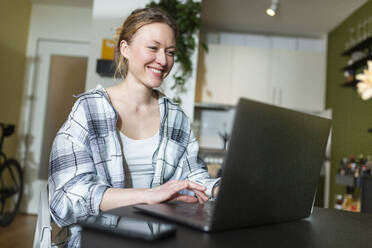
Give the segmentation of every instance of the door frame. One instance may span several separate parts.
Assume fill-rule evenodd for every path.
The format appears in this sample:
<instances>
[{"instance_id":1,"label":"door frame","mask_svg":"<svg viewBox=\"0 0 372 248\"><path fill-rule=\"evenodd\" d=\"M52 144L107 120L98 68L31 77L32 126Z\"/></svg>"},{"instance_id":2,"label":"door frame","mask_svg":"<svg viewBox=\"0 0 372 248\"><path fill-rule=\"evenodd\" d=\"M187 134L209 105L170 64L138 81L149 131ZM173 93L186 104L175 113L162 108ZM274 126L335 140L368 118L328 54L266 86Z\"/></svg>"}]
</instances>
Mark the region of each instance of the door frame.
<instances>
[{"instance_id":1,"label":"door frame","mask_svg":"<svg viewBox=\"0 0 372 248\"><path fill-rule=\"evenodd\" d=\"M48 181L39 178L39 173L42 147L43 137L43 129L45 121L47 98L49 87L50 68L51 56L54 55L68 56L85 57L89 58L89 42L53 39L44 39L42 38L37 40L36 56L34 68L33 78L31 83L31 87L28 87L28 93L30 100L27 105L27 115L28 115L25 133L26 139L24 153L23 157L25 189L21 209L22 212L31 213L37 213L39 197L39 193L42 188Z\"/></svg>"}]
</instances>

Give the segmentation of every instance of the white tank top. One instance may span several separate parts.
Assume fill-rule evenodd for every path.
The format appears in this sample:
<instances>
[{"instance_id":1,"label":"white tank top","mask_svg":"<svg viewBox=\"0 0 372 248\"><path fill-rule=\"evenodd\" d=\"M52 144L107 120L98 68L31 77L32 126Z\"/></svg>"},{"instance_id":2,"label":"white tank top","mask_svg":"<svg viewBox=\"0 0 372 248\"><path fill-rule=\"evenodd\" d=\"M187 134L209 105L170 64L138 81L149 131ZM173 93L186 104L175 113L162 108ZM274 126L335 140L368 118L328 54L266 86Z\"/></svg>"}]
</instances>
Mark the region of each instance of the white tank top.
<instances>
[{"instance_id":1,"label":"white tank top","mask_svg":"<svg viewBox=\"0 0 372 248\"><path fill-rule=\"evenodd\" d=\"M152 158L154 153L158 146L159 140L159 132L155 135L149 138L141 140L135 140L125 136L122 132L118 131L120 134L124 156L125 187L128 188L150 188L153 179L154 173L154 168L152 165Z\"/></svg>"}]
</instances>

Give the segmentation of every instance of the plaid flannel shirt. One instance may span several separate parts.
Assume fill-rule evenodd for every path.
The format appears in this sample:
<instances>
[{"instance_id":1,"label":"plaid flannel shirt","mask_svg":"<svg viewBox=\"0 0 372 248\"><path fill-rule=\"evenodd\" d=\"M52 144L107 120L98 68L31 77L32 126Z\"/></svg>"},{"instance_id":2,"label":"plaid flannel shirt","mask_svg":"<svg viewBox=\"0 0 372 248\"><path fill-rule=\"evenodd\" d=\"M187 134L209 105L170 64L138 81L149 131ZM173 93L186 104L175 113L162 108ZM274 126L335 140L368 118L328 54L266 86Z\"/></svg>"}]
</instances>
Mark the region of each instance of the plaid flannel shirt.
<instances>
[{"instance_id":1,"label":"plaid flannel shirt","mask_svg":"<svg viewBox=\"0 0 372 248\"><path fill-rule=\"evenodd\" d=\"M79 246L80 239L78 235L73 235L79 232L79 228L74 223L91 215L97 215L100 211L99 206L105 191L108 187L119 188L124 188L125 182L123 163L123 153L116 127L117 119L117 114L110 102L107 93L103 87L99 85L94 89L79 95L66 121L56 135L50 155L49 170L49 201L52 218L59 226L70 226L71 236L68 246ZM205 165L197 156L199 147L190 127L190 121L178 105L159 93L159 105L161 120L159 133L160 139L158 147L153 156L154 175L151 187L155 187L173 179L180 180L189 180L207 186L206 195L211 196L213 186L220 180L210 178Z\"/></svg>"}]
</instances>

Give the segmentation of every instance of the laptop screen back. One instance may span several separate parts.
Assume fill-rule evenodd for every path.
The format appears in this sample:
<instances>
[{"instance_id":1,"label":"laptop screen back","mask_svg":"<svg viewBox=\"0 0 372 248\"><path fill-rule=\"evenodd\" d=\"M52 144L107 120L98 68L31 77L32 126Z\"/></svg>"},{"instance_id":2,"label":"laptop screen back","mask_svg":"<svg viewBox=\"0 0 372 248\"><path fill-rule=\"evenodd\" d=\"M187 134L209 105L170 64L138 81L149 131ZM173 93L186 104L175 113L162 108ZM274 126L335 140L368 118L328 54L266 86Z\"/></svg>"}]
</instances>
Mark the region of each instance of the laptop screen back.
<instances>
[{"instance_id":1,"label":"laptop screen back","mask_svg":"<svg viewBox=\"0 0 372 248\"><path fill-rule=\"evenodd\" d=\"M244 226L287 221L306 217L310 215L319 178L321 166L323 162L330 129L331 121L327 119L245 99L240 99L237 107L232 134L224 163L221 187L215 209L212 227L216 230Z\"/></svg>"}]
</instances>

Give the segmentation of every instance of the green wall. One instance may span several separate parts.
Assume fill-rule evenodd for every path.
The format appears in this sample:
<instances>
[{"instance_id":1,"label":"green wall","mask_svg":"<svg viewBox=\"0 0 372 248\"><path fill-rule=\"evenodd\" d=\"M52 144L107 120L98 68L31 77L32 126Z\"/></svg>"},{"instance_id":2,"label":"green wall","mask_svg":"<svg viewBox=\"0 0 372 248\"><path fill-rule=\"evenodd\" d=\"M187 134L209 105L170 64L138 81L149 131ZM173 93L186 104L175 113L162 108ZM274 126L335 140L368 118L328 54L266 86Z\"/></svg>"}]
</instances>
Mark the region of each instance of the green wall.
<instances>
[{"instance_id":1,"label":"green wall","mask_svg":"<svg viewBox=\"0 0 372 248\"><path fill-rule=\"evenodd\" d=\"M333 108L333 127L332 140L331 163L331 179L330 206L333 207L335 194L345 192L345 187L335 184L335 176L341 160L344 156L348 157L350 154L359 155L357 154L372 155L372 133L368 133L367 129L372 127L372 100L366 101L361 100L356 90L352 88L345 88L340 86L344 81L343 73L340 69L347 65L348 58L340 55L345 49L345 43L349 38L349 28L355 27L367 17L372 16L372 1L370 0L367 3L357 10L342 23L328 34L327 82L326 95L326 108Z\"/></svg>"},{"instance_id":2,"label":"green wall","mask_svg":"<svg viewBox=\"0 0 372 248\"><path fill-rule=\"evenodd\" d=\"M27 43L31 9L31 4L29 0L7 0L1 1L0 16L0 122L12 123L18 125L21 107L21 99L23 88L26 59L26 49ZM8 156L14 157L17 143L17 135L14 135L10 138L6 138L4 146L4 150Z\"/></svg>"}]
</instances>

